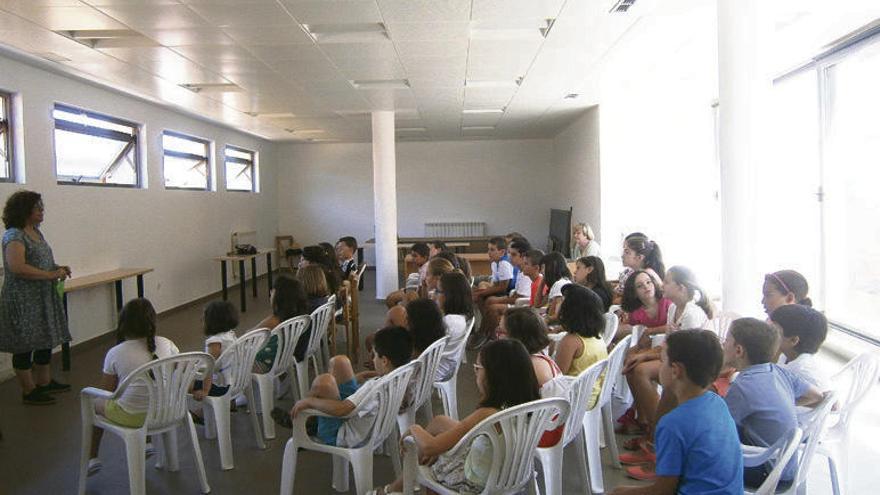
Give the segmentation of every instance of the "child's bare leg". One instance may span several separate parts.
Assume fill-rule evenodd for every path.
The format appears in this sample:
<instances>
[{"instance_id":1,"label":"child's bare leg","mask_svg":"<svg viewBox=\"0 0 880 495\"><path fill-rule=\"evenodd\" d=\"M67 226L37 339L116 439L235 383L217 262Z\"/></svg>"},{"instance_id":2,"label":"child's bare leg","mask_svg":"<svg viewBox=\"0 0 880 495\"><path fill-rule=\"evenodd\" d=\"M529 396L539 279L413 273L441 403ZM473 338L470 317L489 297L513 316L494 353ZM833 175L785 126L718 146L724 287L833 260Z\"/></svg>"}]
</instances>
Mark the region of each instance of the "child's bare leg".
<instances>
[{"instance_id":1,"label":"child's bare leg","mask_svg":"<svg viewBox=\"0 0 880 495\"><path fill-rule=\"evenodd\" d=\"M344 384L356 377L351 362L347 356L343 355L338 355L331 358L328 367L330 374L335 380L337 384Z\"/></svg>"},{"instance_id":2,"label":"child's bare leg","mask_svg":"<svg viewBox=\"0 0 880 495\"><path fill-rule=\"evenodd\" d=\"M315 378L307 395L310 397L326 399L340 399L337 382L331 374L321 374Z\"/></svg>"},{"instance_id":3,"label":"child's bare leg","mask_svg":"<svg viewBox=\"0 0 880 495\"><path fill-rule=\"evenodd\" d=\"M91 448L89 458L97 458L103 433L103 429L93 426ZM103 416L104 414L106 402L103 400L99 400L95 402L95 410L97 414Z\"/></svg>"}]
</instances>

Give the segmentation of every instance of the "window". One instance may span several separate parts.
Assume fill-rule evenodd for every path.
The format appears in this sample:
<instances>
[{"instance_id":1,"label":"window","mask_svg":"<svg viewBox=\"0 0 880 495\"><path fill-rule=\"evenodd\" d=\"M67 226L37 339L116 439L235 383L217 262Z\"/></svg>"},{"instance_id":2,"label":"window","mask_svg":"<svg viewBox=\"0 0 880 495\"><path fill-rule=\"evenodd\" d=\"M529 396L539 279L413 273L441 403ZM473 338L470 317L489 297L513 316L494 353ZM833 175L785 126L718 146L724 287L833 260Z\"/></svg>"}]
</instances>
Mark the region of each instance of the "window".
<instances>
[{"instance_id":1,"label":"window","mask_svg":"<svg viewBox=\"0 0 880 495\"><path fill-rule=\"evenodd\" d=\"M162 136L163 152L163 164L165 184L165 188L177 189L210 190L211 182L210 149L210 143L206 140L201 139L170 131L164 131Z\"/></svg>"},{"instance_id":2,"label":"window","mask_svg":"<svg viewBox=\"0 0 880 495\"><path fill-rule=\"evenodd\" d=\"M247 191L256 192L256 187L255 174L256 168L255 163L256 153L245 149L227 145L224 153L225 161L226 189L232 191Z\"/></svg>"},{"instance_id":3,"label":"window","mask_svg":"<svg viewBox=\"0 0 880 495\"><path fill-rule=\"evenodd\" d=\"M13 142L11 134L11 98L9 94L4 93L0 93L0 182L13 181L13 163L12 154Z\"/></svg>"},{"instance_id":4,"label":"window","mask_svg":"<svg viewBox=\"0 0 880 495\"><path fill-rule=\"evenodd\" d=\"M880 312L880 232L876 225L880 212L880 197L875 190L880 178L880 125L877 120L880 106L880 29L874 35L817 58L812 64L780 78L774 84L774 98L780 106L775 112L779 121L774 127L782 145L773 168L786 171L786 182L772 181L778 185L762 194L768 204L785 205L785 211L791 211L794 219L765 227L782 243L776 258L791 258L788 263L776 263L777 268L802 269L811 283L811 295L836 328L880 345L880 330L876 325Z\"/></svg>"},{"instance_id":5,"label":"window","mask_svg":"<svg viewBox=\"0 0 880 495\"><path fill-rule=\"evenodd\" d=\"M80 184L134 187L140 186L140 172L138 146L138 125L130 122L63 105L56 104L53 113L55 124L55 157L58 182L65 184Z\"/></svg>"}]
</instances>

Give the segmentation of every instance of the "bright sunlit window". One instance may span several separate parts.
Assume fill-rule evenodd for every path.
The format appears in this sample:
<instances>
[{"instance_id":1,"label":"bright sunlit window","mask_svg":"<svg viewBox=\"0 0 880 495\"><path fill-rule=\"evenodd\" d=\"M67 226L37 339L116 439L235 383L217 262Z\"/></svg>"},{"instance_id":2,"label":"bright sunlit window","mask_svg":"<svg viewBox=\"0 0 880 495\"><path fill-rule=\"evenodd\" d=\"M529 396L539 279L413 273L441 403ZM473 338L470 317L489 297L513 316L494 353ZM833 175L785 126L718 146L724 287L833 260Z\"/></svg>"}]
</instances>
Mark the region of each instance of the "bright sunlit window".
<instances>
[{"instance_id":1,"label":"bright sunlit window","mask_svg":"<svg viewBox=\"0 0 880 495\"><path fill-rule=\"evenodd\" d=\"M13 162L12 157L12 145L10 116L11 116L10 106L11 100L10 95L5 93L0 93L0 182L13 181L12 166Z\"/></svg>"},{"instance_id":2,"label":"bright sunlit window","mask_svg":"<svg viewBox=\"0 0 880 495\"><path fill-rule=\"evenodd\" d=\"M164 131L162 136L163 152L163 163L165 187L171 189L210 190L211 180L210 143L206 140L170 131Z\"/></svg>"},{"instance_id":3,"label":"bright sunlit window","mask_svg":"<svg viewBox=\"0 0 880 495\"><path fill-rule=\"evenodd\" d=\"M55 155L57 179L60 184L81 184L111 186L136 187L140 185L140 169L138 149L139 126L134 123L56 103L53 114L55 125Z\"/></svg>"},{"instance_id":4,"label":"bright sunlit window","mask_svg":"<svg viewBox=\"0 0 880 495\"><path fill-rule=\"evenodd\" d=\"M256 165L256 152L237 147L226 145L224 153L226 181L226 189L230 191L245 191L256 192L256 183L255 179Z\"/></svg>"}]
</instances>

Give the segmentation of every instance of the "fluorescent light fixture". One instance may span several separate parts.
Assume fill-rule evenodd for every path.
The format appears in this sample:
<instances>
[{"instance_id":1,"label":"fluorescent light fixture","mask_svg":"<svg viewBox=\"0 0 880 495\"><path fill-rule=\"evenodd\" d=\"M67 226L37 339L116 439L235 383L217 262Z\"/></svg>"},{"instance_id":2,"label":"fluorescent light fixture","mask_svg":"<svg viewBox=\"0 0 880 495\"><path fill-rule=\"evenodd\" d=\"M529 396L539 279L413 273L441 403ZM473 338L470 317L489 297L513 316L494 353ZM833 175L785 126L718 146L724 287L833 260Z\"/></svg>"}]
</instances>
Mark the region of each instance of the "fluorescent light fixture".
<instances>
[{"instance_id":1,"label":"fluorescent light fixture","mask_svg":"<svg viewBox=\"0 0 880 495\"><path fill-rule=\"evenodd\" d=\"M253 115L255 116L272 119L296 118L295 114L288 112L285 113L254 113Z\"/></svg>"},{"instance_id":2,"label":"fluorescent light fixture","mask_svg":"<svg viewBox=\"0 0 880 495\"><path fill-rule=\"evenodd\" d=\"M395 129L400 132L426 132L427 130L426 128L422 127L403 127Z\"/></svg>"},{"instance_id":3,"label":"fluorescent light fixture","mask_svg":"<svg viewBox=\"0 0 880 495\"><path fill-rule=\"evenodd\" d=\"M466 109L462 110L462 114L471 115L494 114L503 114L506 109L502 108L500 109Z\"/></svg>"},{"instance_id":4,"label":"fluorescent light fixture","mask_svg":"<svg viewBox=\"0 0 880 495\"><path fill-rule=\"evenodd\" d=\"M491 131L495 129L495 126L462 126L461 129L463 131Z\"/></svg>"},{"instance_id":5,"label":"fluorescent light fixture","mask_svg":"<svg viewBox=\"0 0 880 495\"><path fill-rule=\"evenodd\" d=\"M339 24L303 24L303 26L314 40L319 43L367 42L388 41L389 39L384 23L341 23Z\"/></svg>"},{"instance_id":6,"label":"fluorescent light fixture","mask_svg":"<svg viewBox=\"0 0 880 495\"><path fill-rule=\"evenodd\" d=\"M94 49L128 47L138 47L161 46L156 42L135 31L123 29L106 29L104 30L62 30L54 32Z\"/></svg>"},{"instance_id":7,"label":"fluorescent light fixture","mask_svg":"<svg viewBox=\"0 0 880 495\"><path fill-rule=\"evenodd\" d=\"M318 134L327 132L322 129L300 129L286 128L285 131L294 134Z\"/></svg>"},{"instance_id":8,"label":"fluorescent light fixture","mask_svg":"<svg viewBox=\"0 0 880 495\"><path fill-rule=\"evenodd\" d=\"M618 0L612 7L609 11L609 13L625 13L635 4L636 0Z\"/></svg>"},{"instance_id":9,"label":"fluorescent light fixture","mask_svg":"<svg viewBox=\"0 0 880 495\"><path fill-rule=\"evenodd\" d=\"M40 52L35 54L36 55L44 59L54 62L68 62L72 60L68 58L54 52Z\"/></svg>"},{"instance_id":10,"label":"fluorescent light fixture","mask_svg":"<svg viewBox=\"0 0 880 495\"><path fill-rule=\"evenodd\" d=\"M410 88L410 82L406 79L390 79L386 80L350 80L349 82L357 89L406 89Z\"/></svg>"},{"instance_id":11,"label":"fluorescent light fixture","mask_svg":"<svg viewBox=\"0 0 880 495\"><path fill-rule=\"evenodd\" d=\"M243 92L242 88L232 83L185 83L179 85L182 87L196 93L224 93Z\"/></svg>"},{"instance_id":12,"label":"fluorescent light fixture","mask_svg":"<svg viewBox=\"0 0 880 495\"><path fill-rule=\"evenodd\" d=\"M514 88L518 86L522 78L518 78L517 80L465 80L465 88Z\"/></svg>"}]
</instances>

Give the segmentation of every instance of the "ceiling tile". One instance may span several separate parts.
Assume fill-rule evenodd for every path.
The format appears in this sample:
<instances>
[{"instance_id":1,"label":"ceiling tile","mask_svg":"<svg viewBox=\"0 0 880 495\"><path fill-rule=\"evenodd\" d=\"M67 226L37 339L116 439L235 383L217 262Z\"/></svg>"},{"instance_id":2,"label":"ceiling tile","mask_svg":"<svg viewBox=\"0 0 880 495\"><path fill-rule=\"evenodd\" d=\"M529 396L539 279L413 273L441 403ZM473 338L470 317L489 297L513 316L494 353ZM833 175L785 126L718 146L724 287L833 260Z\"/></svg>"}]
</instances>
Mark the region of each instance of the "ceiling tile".
<instances>
[{"instance_id":1,"label":"ceiling tile","mask_svg":"<svg viewBox=\"0 0 880 495\"><path fill-rule=\"evenodd\" d=\"M329 61L292 61L275 63L271 66L282 76L291 78L300 81L327 81L340 80L342 76L338 69L332 66Z\"/></svg>"},{"instance_id":2,"label":"ceiling tile","mask_svg":"<svg viewBox=\"0 0 880 495\"><path fill-rule=\"evenodd\" d=\"M412 85L434 86L447 86L462 87L464 83L466 74L466 57L442 58L426 57L428 58L414 58L403 60L403 64L406 75Z\"/></svg>"},{"instance_id":3,"label":"ceiling tile","mask_svg":"<svg viewBox=\"0 0 880 495\"><path fill-rule=\"evenodd\" d=\"M200 63L209 64L215 64L221 61L232 60L254 60L253 54L235 45L196 45L194 46L178 46L171 49L189 59Z\"/></svg>"},{"instance_id":4,"label":"ceiling tile","mask_svg":"<svg viewBox=\"0 0 880 495\"><path fill-rule=\"evenodd\" d=\"M335 24L358 23L377 23L383 20L374 0L332 0L310 1L298 1L282 0L285 5L298 22L305 24Z\"/></svg>"},{"instance_id":5,"label":"ceiling tile","mask_svg":"<svg viewBox=\"0 0 880 495\"><path fill-rule=\"evenodd\" d=\"M428 57L450 57L467 56L469 41L466 37L458 40L439 40L423 41L411 40L395 43L396 49L401 59Z\"/></svg>"},{"instance_id":6,"label":"ceiling tile","mask_svg":"<svg viewBox=\"0 0 880 495\"><path fill-rule=\"evenodd\" d=\"M378 59L397 60L397 53L393 44L389 40L384 42L366 43L331 43L318 45L322 51L333 60L342 59L363 58Z\"/></svg>"},{"instance_id":7,"label":"ceiling tile","mask_svg":"<svg viewBox=\"0 0 880 495\"><path fill-rule=\"evenodd\" d=\"M497 124L501 118L503 114L462 114L462 126L493 126Z\"/></svg>"},{"instance_id":8,"label":"ceiling tile","mask_svg":"<svg viewBox=\"0 0 880 495\"><path fill-rule=\"evenodd\" d=\"M464 22L470 20L471 0L377 0L383 17L387 22L424 22L455 21Z\"/></svg>"},{"instance_id":9,"label":"ceiling tile","mask_svg":"<svg viewBox=\"0 0 880 495\"><path fill-rule=\"evenodd\" d=\"M363 58L337 60L335 64L348 80L372 80L395 79L401 79L405 78L405 73L403 68L396 60Z\"/></svg>"},{"instance_id":10,"label":"ceiling tile","mask_svg":"<svg viewBox=\"0 0 880 495\"><path fill-rule=\"evenodd\" d=\"M172 47L177 46L206 45L231 45L235 42L219 28L210 27L196 28L191 27L183 29L163 29L159 30L147 29L138 29L141 33L163 45Z\"/></svg>"},{"instance_id":11,"label":"ceiling tile","mask_svg":"<svg viewBox=\"0 0 880 495\"><path fill-rule=\"evenodd\" d=\"M556 18L566 0L473 0L472 15L472 20L476 21L525 18L542 19Z\"/></svg>"},{"instance_id":12,"label":"ceiling tile","mask_svg":"<svg viewBox=\"0 0 880 495\"><path fill-rule=\"evenodd\" d=\"M286 61L326 61L327 59L323 52L314 44L275 44L271 45L251 45L247 48L255 57L268 63Z\"/></svg>"},{"instance_id":13,"label":"ceiling tile","mask_svg":"<svg viewBox=\"0 0 880 495\"><path fill-rule=\"evenodd\" d=\"M9 12L32 21L48 30L78 30L101 29L125 29L124 25L104 14L88 6L68 7L49 7L26 3L8 5L4 3L1 8Z\"/></svg>"},{"instance_id":14,"label":"ceiling tile","mask_svg":"<svg viewBox=\"0 0 880 495\"><path fill-rule=\"evenodd\" d=\"M423 40L427 41L436 40L460 40L467 39L470 27L468 22L422 22L396 23L386 22L386 28L391 38L394 42L398 42L414 40Z\"/></svg>"},{"instance_id":15,"label":"ceiling tile","mask_svg":"<svg viewBox=\"0 0 880 495\"><path fill-rule=\"evenodd\" d=\"M237 42L245 45L304 44L309 44L313 43L312 39L304 32L300 26L291 21L286 25L279 25L260 27L229 27L223 28L223 31Z\"/></svg>"},{"instance_id":16,"label":"ceiling tile","mask_svg":"<svg viewBox=\"0 0 880 495\"><path fill-rule=\"evenodd\" d=\"M95 7L114 6L129 6L133 5L138 6L147 6L170 5L179 5L181 2L177 0L83 0L83 3L85 3Z\"/></svg>"},{"instance_id":17,"label":"ceiling tile","mask_svg":"<svg viewBox=\"0 0 880 495\"><path fill-rule=\"evenodd\" d=\"M190 8L212 24L219 27L250 27L287 26L295 23L287 11L276 3L261 3L241 5L235 2L217 4L212 2L204 4L189 4Z\"/></svg>"},{"instance_id":18,"label":"ceiling tile","mask_svg":"<svg viewBox=\"0 0 880 495\"><path fill-rule=\"evenodd\" d=\"M144 28L153 29L175 29L208 27L207 23L198 15L184 5L159 5L155 6L137 5L102 7L100 11L130 27L138 29Z\"/></svg>"}]
</instances>

